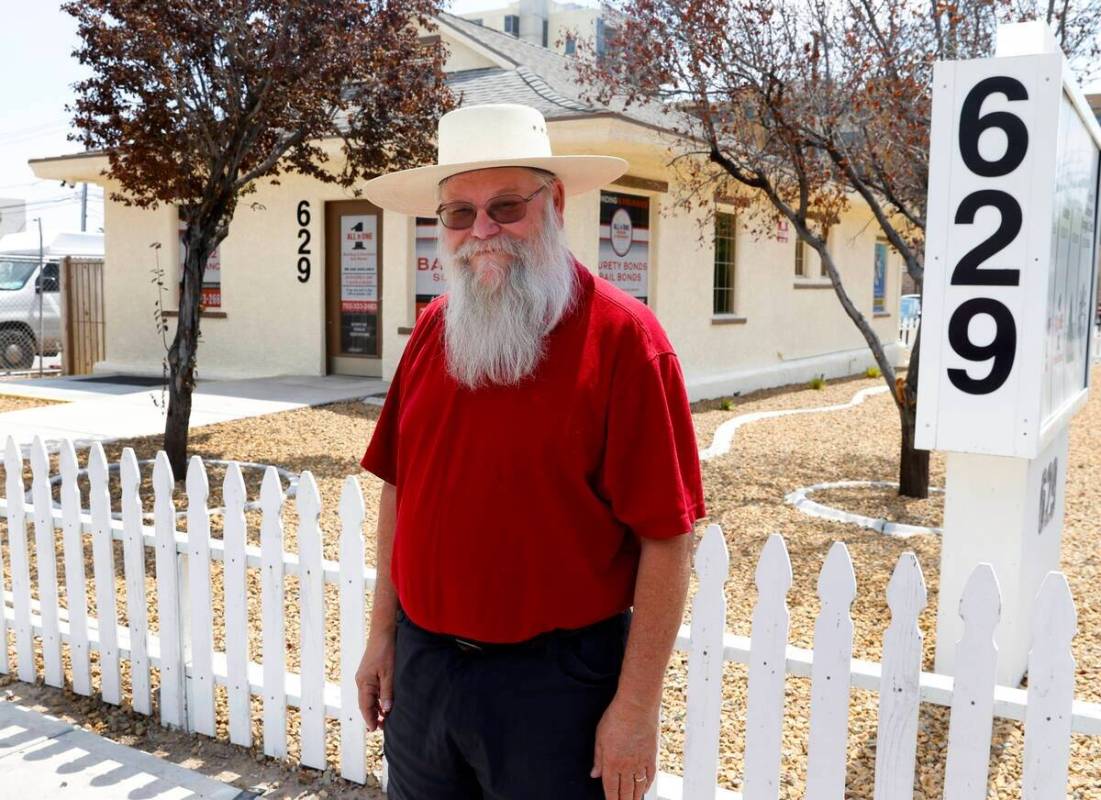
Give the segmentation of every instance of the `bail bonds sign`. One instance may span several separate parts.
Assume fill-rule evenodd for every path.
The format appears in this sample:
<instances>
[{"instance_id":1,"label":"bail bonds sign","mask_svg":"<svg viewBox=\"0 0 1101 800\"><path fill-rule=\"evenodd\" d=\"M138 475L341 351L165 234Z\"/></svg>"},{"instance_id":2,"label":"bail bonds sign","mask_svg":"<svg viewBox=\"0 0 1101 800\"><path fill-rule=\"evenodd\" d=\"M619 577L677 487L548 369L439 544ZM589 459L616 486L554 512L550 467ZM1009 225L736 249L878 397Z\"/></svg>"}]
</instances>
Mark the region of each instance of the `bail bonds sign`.
<instances>
[{"instance_id":1,"label":"bail bonds sign","mask_svg":"<svg viewBox=\"0 0 1101 800\"><path fill-rule=\"evenodd\" d=\"M922 385L917 411L916 447L920 448L1034 459L1085 401L1089 386L1090 332L1098 265L1098 185L1101 132L1058 50L1039 54L935 64L934 79L921 350Z\"/></svg>"},{"instance_id":2,"label":"bail bonds sign","mask_svg":"<svg viewBox=\"0 0 1101 800\"><path fill-rule=\"evenodd\" d=\"M650 201L648 197L606 191L602 191L600 197L599 227L600 239L598 258L598 275L645 303L648 297L649 229Z\"/></svg>"}]
</instances>

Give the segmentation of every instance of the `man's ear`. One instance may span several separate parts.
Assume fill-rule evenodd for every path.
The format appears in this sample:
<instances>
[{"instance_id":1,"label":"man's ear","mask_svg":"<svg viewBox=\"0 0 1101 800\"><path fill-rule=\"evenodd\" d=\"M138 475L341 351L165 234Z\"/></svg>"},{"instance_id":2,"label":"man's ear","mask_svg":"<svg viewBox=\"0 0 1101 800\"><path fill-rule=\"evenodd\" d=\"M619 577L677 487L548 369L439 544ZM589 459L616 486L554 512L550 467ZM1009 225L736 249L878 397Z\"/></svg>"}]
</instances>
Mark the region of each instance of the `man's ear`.
<instances>
[{"instance_id":1,"label":"man's ear","mask_svg":"<svg viewBox=\"0 0 1101 800\"><path fill-rule=\"evenodd\" d=\"M564 187L561 180L556 179L552 186L552 197L557 219L560 226L564 225L564 216L565 200Z\"/></svg>"}]
</instances>

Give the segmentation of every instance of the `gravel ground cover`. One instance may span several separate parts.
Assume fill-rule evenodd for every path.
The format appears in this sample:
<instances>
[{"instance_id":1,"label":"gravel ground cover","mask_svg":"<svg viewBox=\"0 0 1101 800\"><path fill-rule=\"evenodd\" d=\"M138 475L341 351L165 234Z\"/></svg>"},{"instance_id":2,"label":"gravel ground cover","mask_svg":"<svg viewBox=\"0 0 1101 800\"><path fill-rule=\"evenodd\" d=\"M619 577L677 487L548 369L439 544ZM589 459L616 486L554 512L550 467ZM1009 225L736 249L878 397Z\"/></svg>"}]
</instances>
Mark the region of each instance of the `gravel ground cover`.
<instances>
[{"instance_id":1,"label":"gravel ground cover","mask_svg":"<svg viewBox=\"0 0 1101 800\"><path fill-rule=\"evenodd\" d=\"M784 534L793 565L794 581L789 597L792 644L811 648L817 605L816 576L832 540L847 542L860 584L852 612L856 625L854 648L857 657L878 659L889 616L884 589L899 554L914 550L924 567L930 603L920 622L925 633L924 669L932 669L939 539L933 535L896 539L840 523L808 517L783 501L785 493L801 486L836 480L895 480L897 472L898 421L889 395L879 394L852 409L761 420L738 430L730 452L703 464L709 520L722 525L731 556L726 628L748 635L755 591L752 572L768 533ZM380 482L357 465L379 409L359 403L342 403L199 428L191 433L191 452L207 458L231 458L279 465L292 471L312 470L322 496L323 557L338 558L336 505L345 476L356 473L366 502L365 542L368 562L374 564L374 532ZM137 715L78 700L70 693L11 683L7 690L71 710L73 720L127 743L161 747L175 760L199 745L226 755L206 760L204 768L241 786L270 787L273 796L304 797L322 791L348 798L375 797L373 786L359 787L315 771L256 759L257 752L229 746L226 715L219 713L218 741L166 732ZM1091 519L1101 503L1101 399L1096 394L1072 424L1063 561L1079 608L1077 696L1101 701L1101 601ZM831 381L820 391L795 386L736 398L727 412L715 400L694 405L699 444L706 447L719 424L744 412L844 403L860 389L883 384L881 378ZM875 759L876 693L852 691L847 798L871 798ZM803 797L810 681L788 678L781 797ZM740 665L726 665L720 767L722 786L739 790L744 742L746 670ZM901 521L938 517L943 499L903 501L880 489L817 492L814 499L854 511ZM941 797L948 715L945 709L922 706L915 798ZM685 654L674 653L666 681L661 768L679 770L684 730ZM1000 721L994 728L990 797L1017 798L1024 735L1020 724ZM1101 797L1101 741L1076 735L1072 748L1071 798ZM285 609L289 668L298 670L298 615L295 580L288 577ZM152 458L160 444L158 436L107 445L108 460L116 462L124 445L134 446L138 458ZM325 660L328 680L339 680L336 618L331 613ZM294 501L289 501L283 515L286 550L297 551ZM214 563L215 647L222 647L220 569ZM930 485L944 486L944 459L932 454ZM299 754L296 712L290 711L289 761ZM338 729L331 724L326 741L332 764L338 762ZM249 610L259 616L259 582L250 574ZM146 585L151 627L156 630L155 588L150 577ZM120 548L116 545L120 615L125 610ZM248 512L250 543L258 544L259 512ZM260 700L253 700L253 741L260 743ZM220 503L220 483L211 472L211 507ZM381 750L378 736L368 736L370 756L377 759ZM259 634L252 633L249 656L259 662ZM252 498L260 475L245 478ZM336 587L329 587L327 602L336 609ZM212 518L213 536L221 536L220 517ZM95 614L92 582L89 578L89 613ZM182 484L177 490L177 508L184 508ZM226 695L219 689L217 699L223 713ZM124 664L124 698L130 685ZM146 569L153 575L151 550ZM93 655L93 682L99 684Z\"/></svg>"},{"instance_id":2,"label":"gravel ground cover","mask_svg":"<svg viewBox=\"0 0 1101 800\"><path fill-rule=\"evenodd\" d=\"M59 401L54 401L37 398L11 396L9 395L0 395L0 413L58 404Z\"/></svg>"}]
</instances>

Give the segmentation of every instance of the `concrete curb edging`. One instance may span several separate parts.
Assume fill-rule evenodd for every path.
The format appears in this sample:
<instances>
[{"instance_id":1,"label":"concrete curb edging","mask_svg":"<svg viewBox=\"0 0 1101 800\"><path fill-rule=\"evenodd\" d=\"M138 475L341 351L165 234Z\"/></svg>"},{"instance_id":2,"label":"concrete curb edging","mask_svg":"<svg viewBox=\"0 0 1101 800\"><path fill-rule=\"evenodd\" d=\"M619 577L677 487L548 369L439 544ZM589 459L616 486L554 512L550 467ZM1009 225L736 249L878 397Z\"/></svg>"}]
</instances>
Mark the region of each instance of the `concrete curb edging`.
<instances>
[{"instance_id":1,"label":"concrete curb edging","mask_svg":"<svg viewBox=\"0 0 1101 800\"><path fill-rule=\"evenodd\" d=\"M797 489L785 495L785 501L807 515L857 525L894 537L903 538L919 534L942 534L942 528L911 525L892 522L883 518L874 518L850 512L813 501L806 496L818 490L838 488L873 488L897 487L899 483L888 481L838 481L821 483ZM937 487L930 487L930 492L943 493L944 489Z\"/></svg>"},{"instance_id":2,"label":"concrete curb edging","mask_svg":"<svg viewBox=\"0 0 1101 800\"><path fill-rule=\"evenodd\" d=\"M855 393L849 402L824 406L757 412L753 412L737 416L721 424L715 432L711 445L699 451L699 460L708 460L729 452L737 429L750 422L787 415L835 411L851 408L861 403L870 396L889 391L887 386L877 386L863 389Z\"/></svg>"}]
</instances>

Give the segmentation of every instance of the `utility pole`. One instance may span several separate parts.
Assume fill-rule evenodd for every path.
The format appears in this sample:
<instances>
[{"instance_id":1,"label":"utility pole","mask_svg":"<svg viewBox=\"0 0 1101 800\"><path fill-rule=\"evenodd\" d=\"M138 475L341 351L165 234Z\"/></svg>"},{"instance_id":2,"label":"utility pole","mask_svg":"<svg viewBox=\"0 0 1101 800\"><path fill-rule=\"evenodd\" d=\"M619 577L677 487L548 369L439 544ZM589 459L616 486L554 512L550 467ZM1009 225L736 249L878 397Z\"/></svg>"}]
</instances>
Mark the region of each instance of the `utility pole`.
<instances>
[{"instance_id":1,"label":"utility pole","mask_svg":"<svg viewBox=\"0 0 1101 800\"><path fill-rule=\"evenodd\" d=\"M88 189L88 185L86 182L82 184L81 201L81 221L80 228L81 232L86 232L87 207Z\"/></svg>"}]
</instances>

